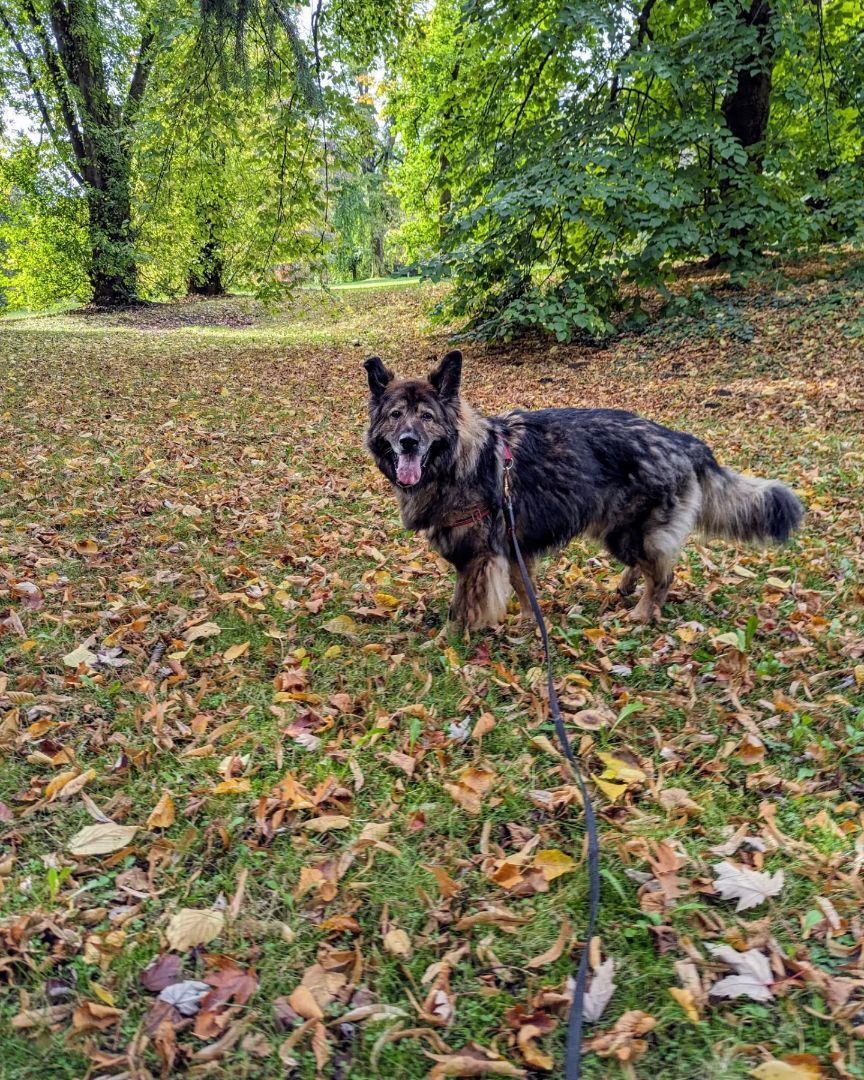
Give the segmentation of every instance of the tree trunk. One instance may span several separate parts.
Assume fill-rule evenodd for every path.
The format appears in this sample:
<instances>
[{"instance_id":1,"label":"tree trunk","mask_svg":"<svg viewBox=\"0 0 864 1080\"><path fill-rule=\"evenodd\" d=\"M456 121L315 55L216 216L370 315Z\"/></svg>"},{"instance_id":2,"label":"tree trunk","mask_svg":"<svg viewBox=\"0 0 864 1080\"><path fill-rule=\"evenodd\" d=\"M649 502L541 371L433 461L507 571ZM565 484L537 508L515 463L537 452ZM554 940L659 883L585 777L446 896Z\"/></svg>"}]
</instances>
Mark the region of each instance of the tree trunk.
<instances>
[{"instance_id":1,"label":"tree trunk","mask_svg":"<svg viewBox=\"0 0 864 1080\"><path fill-rule=\"evenodd\" d=\"M749 173L761 174L763 166L764 144L769 122L773 71L776 49L772 29L774 13L770 0L751 0L749 7L742 7L737 18L754 31L751 49L740 61L734 85L724 98L721 109L728 130L746 152L748 160L737 176L730 175L731 163L726 164L727 173L719 179L720 202L729 203L734 199L734 186ZM730 235L739 240L746 238L749 228L743 227L730 230ZM709 266L718 266L723 260L723 256L716 252L709 260Z\"/></svg>"},{"instance_id":2,"label":"tree trunk","mask_svg":"<svg viewBox=\"0 0 864 1080\"><path fill-rule=\"evenodd\" d=\"M88 168L86 194L88 207L91 256L89 275L93 290L93 303L99 305L113 305L137 302L137 267L131 221L131 202L128 165L121 152L102 163L101 167Z\"/></svg>"},{"instance_id":3,"label":"tree trunk","mask_svg":"<svg viewBox=\"0 0 864 1080\"><path fill-rule=\"evenodd\" d=\"M214 296L221 296L225 294L223 277L224 271L224 262L220 242L215 235L212 221L208 221L208 229L207 238L201 248L197 261L190 274L188 284L188 292L193 295Z\"/></svg>"}]
</instances>

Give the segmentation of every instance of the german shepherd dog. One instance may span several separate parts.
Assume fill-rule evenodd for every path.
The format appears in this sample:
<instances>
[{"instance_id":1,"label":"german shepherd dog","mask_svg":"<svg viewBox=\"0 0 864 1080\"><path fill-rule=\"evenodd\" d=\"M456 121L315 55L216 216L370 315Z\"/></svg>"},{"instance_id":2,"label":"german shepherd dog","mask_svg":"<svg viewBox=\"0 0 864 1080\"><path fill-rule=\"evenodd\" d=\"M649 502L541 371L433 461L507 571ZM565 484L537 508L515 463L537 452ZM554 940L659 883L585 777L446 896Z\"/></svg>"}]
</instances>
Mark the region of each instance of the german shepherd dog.
<instances>
[{"instance_id":1,"label":"german shepherd dog","mask_svg":"<svg viewBox=\"0 0 864 1080\"><path fill-rule=\"evenodd\" d=\"M397 379L376 356L365 360L370 396L366 447L395 490L405 528L424 531L433 547L456 568L457 578L449 618L471 630L501 623L513 588L525 614L530 608L509 538L502 501L503 469L508 448L511 456L511 486L518 542L532 574L538 555L562 546L580 534L599 541L626 567L618 588L622 595L632 594L641 573L645 590L629 617L637 623L656 620L669 590L678 554L691 531L735 541L785 542L801 521L804 509L794 493L780 482L743 476L719 465L710 449L698 439L621 410L564 408L514 412L492 417L481 416L460 397L462 352L451 350L425 380Z\"/></svg>"}]
</instances>

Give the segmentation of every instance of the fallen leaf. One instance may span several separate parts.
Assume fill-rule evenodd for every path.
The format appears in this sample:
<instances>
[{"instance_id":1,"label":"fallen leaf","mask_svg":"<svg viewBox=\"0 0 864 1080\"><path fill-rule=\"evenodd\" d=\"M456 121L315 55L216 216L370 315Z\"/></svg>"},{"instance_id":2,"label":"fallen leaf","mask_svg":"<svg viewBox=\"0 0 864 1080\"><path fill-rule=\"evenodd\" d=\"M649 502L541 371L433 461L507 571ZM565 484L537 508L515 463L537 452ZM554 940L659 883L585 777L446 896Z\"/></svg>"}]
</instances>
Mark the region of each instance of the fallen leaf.
<instances>
[{"instance_id":1,"label":"fallen leaf","mask_svg":"<svg viewBox=\"0 0 864 1080\"><path fill-rule=\"evenodd\" d=\"M223 660L229 663L248 653L250 648L250 641L231 646L223 652Z\"/></svg>"},{"instance_id":2,"label":"fallen leaf","mask_svg":"<svg viewBox=\"0 0 864 1080\"><path fill-rule=\"evenodd\" d=\"M140 977L140 982L145 989L152 992L159 992L167 986L179 981L183 962L182 958L174 954L166 953L158 956L145 968Z\"/></svg>"},{"instance_id":3,"label":"fallen leaf","mask_svg":"<svg viewBox=\"0 0 864 1080\"><path fill-rule=\"evenodd\" d=\"M540 870L547 882L554 880L558 877L571 872L576 869L577 864L572 857L557 849L538 850L531 861L531 866Z\"/></svg>"},{"instance_id":4,"label":"fallen leaf","mask_svg":"<svg viewBox=\"0 0 864 1080\"><path fill-rule=\"evenodd\" d=\"M125 826L112 823L90 825L83 828L71 838L67 845L67 851L76 856L98 855L112 853L126 847L132 840L139 828L135 826Z\"/></svg>"},{"instance_id":5,"label":"fallen leaf","mask_svg":"<svg viewBox=\"0 0 864 1080\"><path fill-rule=\"evenodd\" d=\"M631 1062L644 1054L648 1047L647 1042L640 1037L651 1031L656 1025L656 1019L640 1010L633 1010L624 1013L608 1032L599 1034L590 1040L588 1046L601 1057L613 1057L622 1062Z\"/></svg>"},{"instance_id":6,"label":"fallen leaf","mask_svg":"<svg viewBox=\"0 0 864 1080\"><path fill-rule=\"evenodd\" d=\"M325 1015L308 986L300 984L288 998L288 1002L293 1010L301 1017L307 1020L321 1020Z\"/></svg>"},{"instance_id":7,"label":"fallen leaf","mask_svg":"<svg viewBox=\"0 0 864 1080\"><path fill-rule=\"evenodd\" d=\"M404 930L396 928L388 931L384 936L383 942L385 950L389 953L401 959L407 960L411 958L413 951L410 938Z\"/></svg>"},{"instance_id":8,"label":"fallen leaf","mask_svg":"<svg viewBox=\"0 0 864 1080\"><path fill-rule=\"evenodd\" d=\"M686 988L674 987L669 987L669 993L677 1003L681 1006L688 1018L694 1023L699 1022L700 1017L692 991Z\"/></svg>"},{"instance_id":9,"label":"fallen leaf","mask_svg":"<svg viewBox=\"0 0 864 1080\"><path fill-rule=\"evenodd\" d=\"M597 756L606 766L600 777L605 780L621 782L630 785L645 782L646 774L642 769L623 759L604 752L598 752Z\"/></svg>"},{"instance_id":10,"label":"fallen leaf","mask_svg":"<svg viewBox=\"0 0 864 1080\"><path fill-rule=\"evenodd\" d=\"M714 884L715 889L725 899L737 899L736 913L758 906L769 897L775 896L782 890L784 883L784 875L782 870L776 871L773 875L760 871L755 871L747 867L724 861L712 866L719 879Z\"/></svg>"},{"instance_id":11,"label":"fallen leaf","mask_svg":"<svg viewBox=\"0 0 864 1080\"><path fill-rule=\"evenodd\" d=\"M191 643L200 639L216 636L221 633L221 629L216 623L210 622L204 622L191 627L183 633L183 640L187 643Z\"/></svg>"},{"instance_id":12,"label":"fallen leaf","mask_svg":"<svg viewBox=\"0 0 864 1080\"><path fill-rule=\"evenodd\" d=\"M170 792L165 791L148 817L147 824L147 829L165 829L174 824L175 818L175 806Z\"/></svg>"},{"instance_id":13,"label":"fallen leaf","mask_svg":"<svg viewBox=\"0 0 864 1080\"><path fill-rule=\"evenodd\" d=\"M72 1020L72 1027L74 1032L99 1031L104 1031L118 1023L123 1014L123 1010L100 1002L85 1000L78 1004L73 1013Z\"/></svg>"},{"instance_id":14,"label":"fallen leaf","mask_svg":"<svg viewBox=\"0 0 864 1080\"><path fill-rule=\"evenodd\" d=\"M343 614L335 617L322 625L321 629L331 634L345 636L355 638L359 636L360 626L356 621L349 616Z\"/></svg>"},{"instance_id":15,"label":"fallen leaf","mask_svg":"<svg viewBox=\"0 0 864 1080\"><path fill-rule=\"evenodd\" d=\"M769 1059L750 1071L749 1075L760 1080L822 1080L825 1076L818 1058L813 1055L805 1054L790 1055L783 1059Z\"/></svg>"},{"instance_id":16,"label":"fallen leaf","mask_svg":"<svg viewBox=\"0 0 864 1080\"><path fill-rule=\"evenodd\" d=\"M592 978L589 986L584 993L583 1015L586 1022L591 1023L598 1022L615 991L614 975L615 969L614 959L609 958L598 967Z\"/></svg>"},{"instance_id":17,"label":"fallen leaf","mask_svg":"<svg viewBox=\"0 0 864 1080\"><path fill-rule=\"evenodd\" d=\"M727 945L716 946L709 943L705 946L714 957L735 970L735 975L727 976L713 985L710 990L711 996L732 998L745 996L757 1001L767 1001L774 997L771 987L774 979L769 960L763 953L755 949L739 952Z\"/></svg>"},{"instance_id":18,"label":"fallen leaf","mask_svg":"<svg viewBox=\"0 0 864 1080\"><path fill-rule=\"evenodd\" d=\"M308 820L302 823L302 827L308 831L313 832L321 833L349 828L351 824L350 819L343 815L324 815L322 816Z\"/></svg>"},{"instance_id":19,"label":"fallen leaf","mask_svg":"<svg viewBox=\"0 0 864 1080\"><path fill-rule=\"evenodd\" d=\"M553 945L543 953L528 960L526 966L532 969L540 968L548 965L559 959L569 938L572 933L572 929L566 918L562 920L562 925L557 938Z\"/></svg>"},{"instance_id":20,"label":"fallen leaf","mask_svg":"<svg viewBox=\"0 0 864 1080\"><path fill-rule=\"evenodd\" d=\"M63 656L63 664L75 670L82 664L93 669L98 660L98 656L82 644L74 650Z\"/></svg>"},{"instance_id":21,"label":"fallen leaf","mask_svg":"<svg viewBox=\"0 0 864 1080\"><path fill-rule=\"evenodd\" d=\"M178 952L184 952L195 946L208 943L220 935L224 927L225 918L221 911L209 909L183 909L172 916L166 931L166 936L171 949Z\"/></svg>"},{"instance_id":22,"label":"fallen leaf","mask_svg":"<svg viewBox=\"0 0 864 1080\"><path fill-rule=\"evenodd\" d=\"M161 990L158 1000L162 1001L174 1007L184 1016L193 1016L199 1011L201 999L209 992L210 988L207 983L194 980L186 980L170 984Z\"/></svg>"},{"instance_id":23,"label":"fallen leaf","mask_svg":"<svg viewBox=\"0 0 864 1080\"><path fill-rule=\"evenodd\" d=\"M483 712L475 723L471 733L472 738L479 741L487 734L491 732L496 726L496 721L494 715L489 712Z\"/></svg>"}]
</instances>

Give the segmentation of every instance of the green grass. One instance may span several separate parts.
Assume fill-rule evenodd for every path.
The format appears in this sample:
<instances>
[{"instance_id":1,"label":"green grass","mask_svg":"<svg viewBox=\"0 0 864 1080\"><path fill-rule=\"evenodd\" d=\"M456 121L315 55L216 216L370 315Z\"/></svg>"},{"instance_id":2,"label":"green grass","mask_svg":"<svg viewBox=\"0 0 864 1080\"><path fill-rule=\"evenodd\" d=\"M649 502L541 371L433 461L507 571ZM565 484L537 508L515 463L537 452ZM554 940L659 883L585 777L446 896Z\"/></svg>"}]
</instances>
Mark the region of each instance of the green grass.
<instances>
[{"instance_id":1,"label":"green grass","mask_svg":"<svg viewBox=\"0 0 864 1080\"><path fill-rule=\"evenodd\" d=\"M3 453L0 459L0 613L18 617L0 637L1 800L15 816L0 823L5 995L0 1001L0 1078L84 1076L95 1049L123 1056L155 1001L139 983L177 908L228 904L246 872L240 915L208 949L256 972L258 991L232 1015L263 1040L235 1043L217 1063L226 1075L267 1078L283 1074L275 999L292 994L310 966L337 958L375 1000L404 1011L403 1028L426 1027L424 973L451 954L452 1023L434 1030L454 1052L473 1040L523 1065L507 1015L517 1005L530 1012L573 971L584 924L586 884L582 863L537 895L516 896L490 880L496 858L515 855L527 839L578 857L583 839L577 805L548 809L538 791L566 795L568 778L543 742L555 736L543 716L541 654L531 631L512 617L500 633L434 642L447 606L451 576L399 522L392 498L361 450L366 396L361 360L373 348L401 371L419 373L448 340L425 322L429 291L386 286L371 306L361 289L303 295L274 311L243 298L100 316L69 314L0 323ZM600 352L536 345L468 352L465 393L480 406L621 405L688 428L710 442L724 463L790 480L811 507L802 535L785 551L689 546L661 627L633 629L611 594L620 568L586 542L548 560L540 579L568 715L594 707L610 718L597 732L571 727L588 772L601 771L596 752L632 753L647 776L612 805L600 792L603 882L599 949L618 964L616 992L591 1037L637 1008L657 1020L634 1072L668 1080L743 1078L767 1056L811 1052L826 1066L836 1038L851 1076L863 1076L860 1048L811 980L793 977L770 1003L710 1000L693 1024L668 991L680 984L674 964L696 953L711 976L705 942L743 944L765 924L778 950L836 978L861 966L850 928L828 935L816 901L830 898L842 919L854 920L861 900L848 874L859 835L864 716L862 687L860 358L846 329L861 320L862 291L854 276L831 282L831 324L819 278L788 287L783 306L739 293L735 318L753 333L716 335L696 314ZM430 1043L383 1037L396 1019L327 1026L331 1070L356 1079L428 1076ZM764 868L787 875L782 893L742 916L710 891L714 847L742 823L765 843ZM64 771L91 770L85 793L116 821L143 827L121 859L70 857L67 841L92 819L82 797L45 801L47 785ZM48 1005L48 978L66 984L71 1004L109 994L123 1014L104 1034L9 1028L16 1012ZM639 891L653 845L664 840L684 854L680 900L657 912ZM317 809L287 810L273 831L273 789L289 773L323 800ZM92 636L128 664L79 675L62 657ZM446 789L470 767L490 769L495 781L473 816ZM517 932L456 925L491 902L528 917ZM484 712L497 720L484 742L454 740L453 727ZM145 823L163 790L172 792L178 816L164 834ZM559 959L536 971L527 962L552 947L566 916L575 934ZM588 1052L586 1078L630 1077L626 1064ZM300 667L309 700L279 700L276 677ZM682 787L702 810L688 818L663 807L661 794ZM409 934L413 954L402 960L383 947L387 923ZM746 730L763 738L765 761L748 764L737 756ZM352 848L367 823L389 824L383 847ZM348 817L349 828L317 834L304 826L319 813ZM249 792L216 793L234 755ZM292 1052L303 1078L317 1071L308 1037ZM186 646L184 627L212 620L221 633ZM297 892L310 868L332 878L332 890ZM442 899L429 865L447 870L460 891ZM744 656L716 639L753 625ZM356 637L338 636L326 626L346 614L356 622ZM565 1028L538 1040L560 1062ZM187 956L187 978L214 968L204 954ZM187 1054L212 1044L184 1029L177 1036ZM786 840L777 848L764 829L770 808ZM19 582L39 587L41 606L27 607ZM152 1041L142 1053L154 1076L161 1066ZM98 943L118 927L126 936L107 952ZM414 775L403 772L393 752L415 758ZM348 1004L333 1001L324 1011L335 1022ZM226 662L226 649L249 643L246 654ZM658 924L674 947L658 953ZM293 726L320 741L301 746Z\"/></svg>"}]
</instances>

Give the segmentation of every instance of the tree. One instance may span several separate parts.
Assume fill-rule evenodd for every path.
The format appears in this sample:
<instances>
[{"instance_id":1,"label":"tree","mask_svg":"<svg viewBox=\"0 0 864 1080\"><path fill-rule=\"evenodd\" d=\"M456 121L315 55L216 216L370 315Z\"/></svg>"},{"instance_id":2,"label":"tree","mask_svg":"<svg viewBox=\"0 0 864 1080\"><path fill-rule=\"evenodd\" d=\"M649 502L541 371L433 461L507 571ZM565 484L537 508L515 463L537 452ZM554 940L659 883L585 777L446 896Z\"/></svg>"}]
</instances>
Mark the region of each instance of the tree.
<instances>
[{"instance_id":1,"label":"tree","mask_svg":"<svg viewBox=\"0 0 864 1080\"><path fill-rule=\"evenodd\" d=\"M19 103L33 112L51 138L61 161L87 201L89 254L87 272L95 302L103 305L137 300L137 266L131 202L131 167L135 125L156 56L164 46L172 12L168 6L154 3L153 7L98 5L95 0L1 0L0 19L13 90Z\"/></svg>"},{"instance_id":2,"label":"tree","mask_svg":"<svg viewBox=\"0 0 864 1080\"><path fill-rule=\"evenodd\" d=\"M641 298L644 288L663 291L681 263L712 258L737 275L753 271L771 252L798 252L826 237L827 210L814 212L813 185L830 177L832 216L835 235L853 235L864 219L862 199L851 205L852 164L862 153L862 100L851 72L860 69L864 8L845 1L823 7L819 0L639 0L638 6L607 0L439 0L417 13L394 62L390 106L402 153L395 182L408 218L401 230L434 275L454 278L448 308L482 336L510 336L527 327L539 327L565 339L579 332L593 338L611 333L621 316L644 321Z\"/></svg>"}]
</instances>

